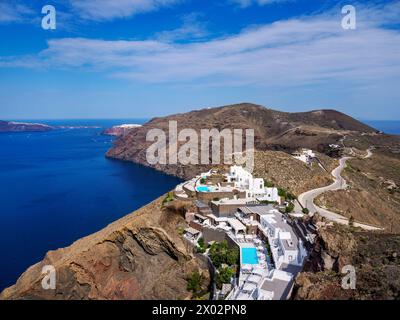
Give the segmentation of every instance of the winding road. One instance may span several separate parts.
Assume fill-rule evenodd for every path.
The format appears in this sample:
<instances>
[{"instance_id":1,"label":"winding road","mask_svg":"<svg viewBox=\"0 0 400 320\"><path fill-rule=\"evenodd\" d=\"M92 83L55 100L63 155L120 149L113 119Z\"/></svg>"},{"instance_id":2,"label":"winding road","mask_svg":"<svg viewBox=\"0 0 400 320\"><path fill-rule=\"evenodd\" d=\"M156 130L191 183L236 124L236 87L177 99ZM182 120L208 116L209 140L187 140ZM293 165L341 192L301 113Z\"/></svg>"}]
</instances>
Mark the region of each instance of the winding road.
<instances>
[{"instance_id":1,"label":"winding road","mask_svg":"<svg viewBox=\"0 0 400 320\"><path fill-rule=\"evenodd\" d=\"M299 203L305 208L307 208L311 214L317 212L323 217L329 220L339 223L344 224L348 224L348 218L341 215L319 207L314 203L315 198L325 192L329 191L333 191L347 188L347 184L341 175L342 172L346 165L346 161L352 157L344 157L339 160L339 166L334 169L331 173L335 181L331 185L311 190L301 194L298 198ZM354 222L354 226L360 227L366 230L383 230L377 227L365 224ZM368 149L366 158L370 158L372 154L371 149Z\"/></svg>"}]
</instances>

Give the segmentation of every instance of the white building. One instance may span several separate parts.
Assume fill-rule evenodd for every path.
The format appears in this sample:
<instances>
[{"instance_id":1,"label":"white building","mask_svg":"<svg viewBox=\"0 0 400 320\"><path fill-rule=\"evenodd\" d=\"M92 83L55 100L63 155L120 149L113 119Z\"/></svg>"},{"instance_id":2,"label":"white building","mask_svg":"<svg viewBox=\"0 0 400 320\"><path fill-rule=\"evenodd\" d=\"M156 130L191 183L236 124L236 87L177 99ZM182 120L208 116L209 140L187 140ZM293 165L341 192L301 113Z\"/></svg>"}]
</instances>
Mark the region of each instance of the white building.
<instances>
[{"instance_id":1,"label":"white building","mask_svg":"<svg viewBox=\"0 0 400 320\"><path fill-rule=\"evenodd\" d=\"M252 174L247 171L241 166L231 166L229 172L227 176L228 183L234 183L234 186L238 188L247 189L249 188L250 184L253 184L253 178Z\"/></svg>"},{"instance_id":2,"label":"white building","mask_svg":"<svg viewBox=\"0 0 400 320\"><path fill-rule=\"evenodd\" d=\"M267 236L271 246L271 250L277 268L279 269L282 264L289 264L298 266L302 266L304 258L307 254L305 249L301 241L294 233L292 227L288 224L283 215L276 210L271 210L268 214L264 214L260 216L261 231Z\"/></svg>"},{"instance_id":3,"label":"white building","mask_svg":"<svg viewBox=\"0 0 400 320\"><path fill-rule=\"evenodd\" d=\"M307 164L310 164L313 159L314 157L315 159L315 154L312 150L308 149L301 149L300 151L293 153L293 157Z\"/></svg>"},{"instance_id":4,"label":"white building","mask_svg":"<svg viewBox=\"0 0 400 320\"><path fill-rule=\"evenodd\" d=\"M240 166L231 166L229 172L226 176L228 183L233 183L235 188L246 190L246 198L255 198L261 201L265 200L280 203L280 199L277 188L265 188L264 179L260 178L254 178L253 175Z\"/></svg>"},{"instance_id":5,"label":"white building","mask_svg":"<svg viewBox=\"0 0 400 320\"><path fill-rule=\"evenodd\" d=\"M278 189L274 187L272 188L266 188L264 189L265 191L264 195L256 198L258 199L256 200L261 201L278 202L278 204L281 204L281 199L278 193Z\"/></svg>"}]
</instances>

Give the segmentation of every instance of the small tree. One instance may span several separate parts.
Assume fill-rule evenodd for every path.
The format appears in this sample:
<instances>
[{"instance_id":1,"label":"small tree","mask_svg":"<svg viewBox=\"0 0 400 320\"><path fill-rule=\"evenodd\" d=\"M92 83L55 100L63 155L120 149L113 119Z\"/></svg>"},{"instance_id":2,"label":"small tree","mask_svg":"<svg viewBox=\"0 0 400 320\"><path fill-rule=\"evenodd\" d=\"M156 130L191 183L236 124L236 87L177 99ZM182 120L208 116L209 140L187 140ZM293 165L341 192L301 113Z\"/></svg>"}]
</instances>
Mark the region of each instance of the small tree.
<instances>
[{"instance_id":1,"label":"small tree","mask_svg":"<svg viewBox=\"0 0 400 320\"><path fill-rule=\"evenodd\" d=\"M197 271L196 271L192 273L187 280L187 289L188 291L192 291L194 295L197 295L201 290L202 278L201 274Z\"/></svg>"},{"instance_id":2,"label":"small tree","mask_svg":"<svg viewBox=\"0 0 400 320\"><path fill-rule=\"evenodd\" d=\"M198 245L201 247L204 247L205 245L204 238L200 238L198 241Z\"/></svg>"},{"instance_id":3,"label":"small tree","mask_svg":"<svg viewBox=\"0 0 400 320\"><path fill-rule=\"evenodd\" d=\"M226 240L223 241L217 244L217 242L212 244L209 251L209 255L212 262L215 267L218 268L224 263L226 263L226 257L228 250L228 244Z\"/></svg>"},{"instance_id":4,"label":"small tree","mask_svg":"<svg viewBox=\"0 0 400 320\"><path fill-rule=\"evenodd\" d=\"M296 199L296 196L293 194L288 192L286 195L286 197L288 200L292 200L291 201Z\"/></svg>"},{"instance_id":5,"label":"small tree","mask_svg":"<svg viewBox=\"0 0 400 320\"><path fill-rule=\"evenodd\" d=\"M304 214L309 214L309 209L307 208L303 208L302 211Z\"/></svg>"},{"instance_id":6,"label":"small tree","mask_svg":"<svg viewBox=\"0 0 400 320\"><path fill-rule=\"evenodd\" d=\"M196 252L199 253L205 253L206 249L205 245L204 238L200 238L197 243L199 245L196 248Z\"/></svg>"},{"instance_id":7,"label":"small tree","mask_svg":"<svg viewBox=\"0 0 400 320\"><path fill-rule=\"evenodd\" d=\"M285 209L286 214L287 213L289 213L293 212L294 208L294 204L291 202L289 202Z\"/></svg>"},{"instance_id":8,"label":"small tree","mask_svg":"<svg viewBox=\"0 0 400 320\"><path fill-rule=\"evenodd\" d=\"M282 188L278 188L278 195L281 197L286 199L286 193L285 189Z\"/></svg>"},{"instance_id":9,"label":"small tree","mask_svg":"<svg viewBox=\"0 0 400 320\"><path fill-rule=\"evenodd\" d=\"M236 248L228 250L226 258L226 263L231 266L238 264L239 260L239 250Z\"/></svg>"},{"instance_id":10,"label":"small tree","mask_svg":"<svg viewBox=\"0 0 400 320\"><path fill-rule=\"evenodd\" d=\"M220 288L222 288L222 284L226 284L230 283L234 273L233 269L229 267L224 267L226 268L219 268L218 271L216 282L217 282L217 286Z\"/></svg>"},{"instance_id":11,"label":"small tree","mask_svg":"<svg viewBox=\"0 0 400 320\"><path fill-rule=\"evenodd\" d=\"M206 252L206 249L203 247L196 247L196 252L202 254Z\"/></svg>"}]
</instances>

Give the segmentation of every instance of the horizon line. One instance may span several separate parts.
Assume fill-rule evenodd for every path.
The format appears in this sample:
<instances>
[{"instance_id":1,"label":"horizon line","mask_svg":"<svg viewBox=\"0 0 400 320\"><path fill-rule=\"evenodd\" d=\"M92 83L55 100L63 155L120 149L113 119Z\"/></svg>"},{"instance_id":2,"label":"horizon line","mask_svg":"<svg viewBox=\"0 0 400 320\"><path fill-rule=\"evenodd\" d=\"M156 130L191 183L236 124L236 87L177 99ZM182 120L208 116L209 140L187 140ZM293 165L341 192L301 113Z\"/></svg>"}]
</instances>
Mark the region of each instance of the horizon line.
<instances>
[{"instance_id":1,"label":"horizon line","mask_svg":"<svg viewBox=\"0 0 400 320\"><path fill-rule=\"evenodd\" d=\"M150 116L146 117L99 117L101 118L93 117L81 117L83 118L76 117L72 117L58 118L60 117L52 118L11 118L0 118L0 121L35 121L40 120L47 121L70 120L148 120L157 117L165 117L163 116ZM361 121L382 121L393 122L400 121L400 117L399 119L378 119L366 118L362 118L352 117L356 120Z\"/></svg>"}]
</instances>

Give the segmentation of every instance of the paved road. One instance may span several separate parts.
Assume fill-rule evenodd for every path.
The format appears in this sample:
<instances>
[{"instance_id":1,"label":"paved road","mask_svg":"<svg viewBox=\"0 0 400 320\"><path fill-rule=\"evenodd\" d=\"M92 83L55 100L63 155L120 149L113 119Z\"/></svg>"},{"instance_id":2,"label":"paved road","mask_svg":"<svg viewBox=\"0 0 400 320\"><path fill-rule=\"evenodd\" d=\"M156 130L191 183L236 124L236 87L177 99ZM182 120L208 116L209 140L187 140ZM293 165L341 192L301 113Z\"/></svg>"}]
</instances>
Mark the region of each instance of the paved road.
<instances>
[{"instance_id":1,"label":"paved road","mask_svg":"<svg viewBox=\"0 0 400 320\"><path fill-rule=\"evenodd\" d=\"M331 185L311 190L299 195L298 200L301 204L309 210L311 214L318 212L322 216L329 220L339 223L344 224L348 224L348 219L343 216L325 209L321 208L314 204L314 199L321 194L328 191L332 191L346 188L347 184L341 175L341 171L342 172L346 165L346 161L352 157L344 157L339 160L339 166L332 171L332 175L335 180ZM354 223L355 226L360 227L366 230L380 230L380 228L364 224L358 223ZM368 150L367 157L370 157L372 154L369 148Z\"/></svg>"}]
</instances>

